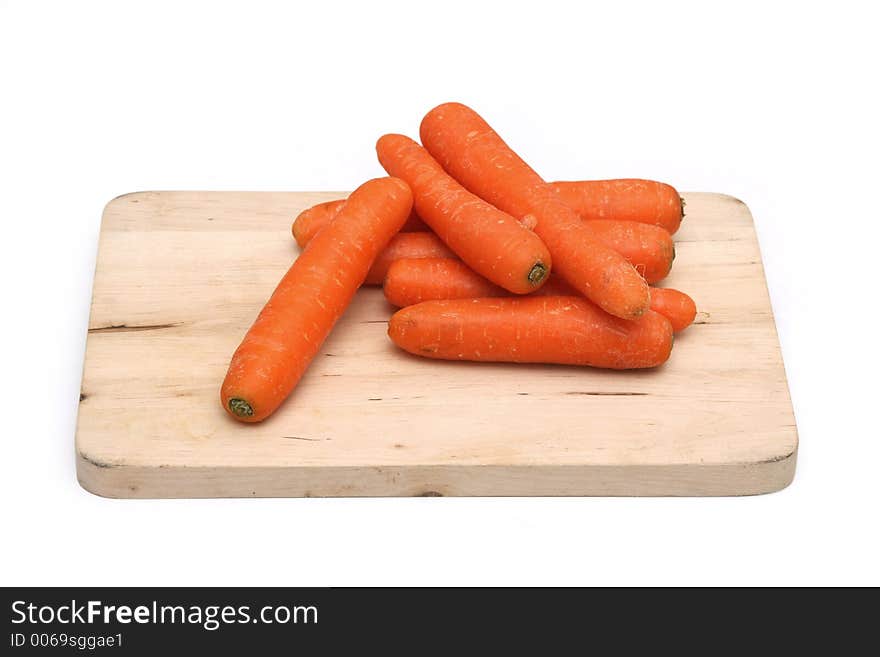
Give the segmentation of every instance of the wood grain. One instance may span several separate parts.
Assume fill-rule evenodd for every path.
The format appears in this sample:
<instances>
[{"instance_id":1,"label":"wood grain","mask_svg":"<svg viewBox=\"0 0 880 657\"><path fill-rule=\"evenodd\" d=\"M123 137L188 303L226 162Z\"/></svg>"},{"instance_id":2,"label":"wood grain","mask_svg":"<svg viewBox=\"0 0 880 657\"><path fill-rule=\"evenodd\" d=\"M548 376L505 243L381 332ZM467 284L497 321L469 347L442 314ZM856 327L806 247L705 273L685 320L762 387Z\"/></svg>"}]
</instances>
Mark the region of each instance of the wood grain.
<instances>
[{"instance_id":1,"label":"wood grain","mask_svg":"<svg viewBox=\"0 0 880 657\"><path fill-rule=\"evenodd\" d=\"M110 497L482 495L738 495L764 493L786 487L795 472L797 434L752 219L742 201L719 194L686 194L688 214L677 236L674 271L664 284L690 292L700 309L696 324L678 337L669 363L653 371L615 372L560 366L452 363L420 359L401 352L385 336L391 310L378 289L362 289L290 399L267 422L245 426L229 418L219 406L219 388L232 352L298 251L290 233L290 221L303 207L345 195L341 193L138 192L113 199L105 208L96 272L76 440L78 479L87 490Z\"/></svg>"}]
</instances>

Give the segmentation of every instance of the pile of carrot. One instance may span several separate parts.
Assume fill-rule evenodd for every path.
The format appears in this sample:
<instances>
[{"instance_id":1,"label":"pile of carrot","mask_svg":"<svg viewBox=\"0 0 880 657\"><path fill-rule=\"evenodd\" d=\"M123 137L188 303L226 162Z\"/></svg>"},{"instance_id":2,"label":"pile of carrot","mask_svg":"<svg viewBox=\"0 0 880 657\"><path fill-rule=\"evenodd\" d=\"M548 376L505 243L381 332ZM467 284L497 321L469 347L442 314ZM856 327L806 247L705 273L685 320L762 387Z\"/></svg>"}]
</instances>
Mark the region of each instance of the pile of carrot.
<instances>
[{"instance_id":1,"label":"pile of carrot","mask_svg":"<svg viewBox=\"0 0 880 657\"><path fill-rule=\"evenodd\" d=\"M271 415L290 394L361 285L382 285L387 301L400 308L389 320L388 335L397 346L412 354L433 359L579 365L615 369L655 368L668 360L674 335L693 323L697 306L683 291L655 286L670 273L675 255L673 237L684 215L684 201L670 184L638 179L545 182L475 111L459 103L445 103L428 112L420 125L420 143L400 134L383 135L376 144L378 160L389 176L365 182L346 199L321 203L298 214L291 233L302 250L236 349L220 391L223 408L238 421L257 422Z\"/></svg>"}]
</instances>

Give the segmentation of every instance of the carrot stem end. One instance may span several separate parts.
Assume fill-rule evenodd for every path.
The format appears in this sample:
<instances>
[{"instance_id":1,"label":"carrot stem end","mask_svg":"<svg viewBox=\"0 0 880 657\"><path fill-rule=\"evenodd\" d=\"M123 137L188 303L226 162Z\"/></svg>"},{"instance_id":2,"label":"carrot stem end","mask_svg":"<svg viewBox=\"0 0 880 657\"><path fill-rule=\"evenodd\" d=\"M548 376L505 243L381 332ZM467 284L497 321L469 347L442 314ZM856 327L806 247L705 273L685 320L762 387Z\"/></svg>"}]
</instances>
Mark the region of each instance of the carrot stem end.
<instances>
[{"instance_id":1,"label":"carrot stem end","mask_svg":"<svg viewBox=\"0 0 880 657\"><path fill-rule=\"evenodd\" d=\"M537 262L530 271L528 275L528 279L531 284L536 285L542 281L546 276L548 272L546 267L541 262Z\"/></svg>"},{"instance_id":2,"label":"carrot stem end","mask_svg":"<svg viewBox=\"0 0 880 657\"><path fill-rule=\"evenodd\" d=\"M233 398L229 400L228 405L231 412L238 417L251 417L254 413L253 409L247 401L239 398Z\"/></svg>"}]
</instances>

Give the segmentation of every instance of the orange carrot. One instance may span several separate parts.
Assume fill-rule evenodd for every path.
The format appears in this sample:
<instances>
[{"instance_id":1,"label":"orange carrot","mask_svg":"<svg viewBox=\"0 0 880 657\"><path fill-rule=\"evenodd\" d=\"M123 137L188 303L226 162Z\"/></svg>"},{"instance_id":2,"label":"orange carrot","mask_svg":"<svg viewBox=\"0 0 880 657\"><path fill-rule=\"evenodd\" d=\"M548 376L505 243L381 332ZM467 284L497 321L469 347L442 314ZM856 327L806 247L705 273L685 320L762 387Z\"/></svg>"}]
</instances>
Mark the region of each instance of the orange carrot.
<instances>
[{"instance_id":1,"label":"orange carrot","mask_svg":"<svg viewBox=\"0 0 880 657\"><path fill-rule=\"evenodd\" d=\"M636 320L628 321L613 317L582 297L546 296L511 297L427 301L401 309L391 317L388 332L393 342L410 353L434 359L582 365L615 369L653 368L667 361L671 350L673 337L671 324L664 316L649 310Z\"/></svg>"},{"instance_id":2,"label":"orange carrot","mask_svg":"<svg viewBox=\"0 0 880 657\"><path fill-rule=\"evenodd\" d=\"M335 216L345 203L345 198L317 204L301 212L295 219L292 225L292 234L299 245L302 249L318 232L324 226Z\"/></svg>"},{"instance_id":3,"label":"orange carrot","mask_svg":"<svg viewBox=\"0 0 880 657\"><path fill-rule=\"evenodd\" d=\"M657 226L630 221L594 220L589 223L597 239L623 256L640 273L647 283L654 283L666 277L671 269L675 253L673 240L666 230Z\"/></svg>"},{"instance_id":4,"label":"orange carrot","mask_svg":"<svg viewBox=\"0 0 880 657\"><path fill-rule=\"evenodd\" d=\"M406 182L393 178L369 180L352 193L341 212L314 238L285 275L234 353L220 392L222 406L233 418L246 422L257 422L269 416L291 392L363 281L374 259L404 223L411 210L412 196Z\"/></svg>"},{"instance_id":5,"label":"orange carrot","mask_svg":"<svg viewBox=\"0 0 880 657\"><path fill-rule=\"evenodd\" d=\"M677 232L684 214L684 203L678 191L670 185L655 181L635 179L617 179L613 180L581 181L563 181L550 183L563 201L573 209L584 219L608 219L633 221L656 225L665 229L671 234Z\"/></svg>"},{"instance_id":6,"label":"orange carrot","mask_svg":"<svg viewBox=\"0 0 880 657\"><path fill-rule=\"evenodd\" d=\"M467 188L490 203L524 221L535 224L534 230L549 248L558 273L577 290L611 314L627 319L635 319L649 308L649 294L646 282L625 258L599 241L589 222L582 220L537 173L526 164L477 113L462 104L448 103L434 108L423 119L420 131L422 143L449 173Z\"/></svg>"},{"instance_id":7,"label":"orange carrot","mask_svg":"<svg viewBox=\"0 0 880 657\"><path fill-rule=\"evenodd\" d=\"M487 203L468 191L446 173L440 165L418 144L405 136L388 134L378 140L376 147L379 160L388 173L406 181L412 188L416 212L454 252L473 269L494 283L514 293L526 293L538 288L551 269L551 254L538 236L511 216Z\"/></svg>"},{"instance_id":8,"label":"orange carrot","mask_svg":"<svg viewBox=\"0 0 880 657\"><path fill-rule=\"evenodd\" d=\"M383 291L386 298L393 306L404 307L431 300L510 296L508 292L494 285L459 261L433 258L417 259L398 259L391 264L384 282ZM670 288L651 288L651 309L669 318L675 332L681 331L693 321L696 310L694 303L686 294ZM562 278L555 275L549 277L545 285L532 294L544 296L572 296L577 294Z\"/></svg>"},{"instance_id":9,"label":"orange carrot","mask_svg":"<svg viewBox=\"0 0 880 657\"><path fill-rule=\"evenodd\" d=\"M680 332L689 326L694 320L696 313L696 306L692 298L686 294L677 290L669 288L651 288L651 309L664 315L669 319L675 332Z\"/></svg>"},{"instance_id":10,"label":"orange carrot","mask_svg":"<svg viewBox=\"0 0 880 657\"><path fill-rule=\"evenodd\" d=\"M300 247L304 248L319 230L328 223L340 210L345 202L345 198L331 201L320 203L303 211L297 216L292 225L292 233ZM428 227L412 212L400 232L426 231Z\"/></svg>"},{"instance_id":11,"label":"orange carrot","mask_svg":"<svg viewBox=\"0 0 880 657\"><path fill-rule=\"evenodd\" d=\"M405 259L394 261L389 268L383 286L384 295L391 304L400 307L408 306L430 300L509 296L508 292L492 283L472 270L465 264L457 260L433 258L419 259ZM547 284L556 278L550 277Z\"/></svg>"},{"instance_id":12,"label":"orange carrot","mask_svg":"<svg viewBox=\"0 0 880 657\"><path fill-rule=\"evenodd\" d=\"M380 253L374 262L364 282L365 285L382 285L388 272L389 268L394 261L404 258L416 259L421 258L458 258L433 232L409 232L395 235L384 250Z\"/></svg>"},{"instance_id":13,"label":"orange carrot","mask_svg":"<svg viewBox=\"0 0 880 657\"><path fill-rule=\"evenodd\" d=\"M495 285L472 270L460 261L434 258L414 259L403 258L393 262L389 268L383 286L383 291L386 298L393 306L404 307L432 300L477 298L486 297L503 297L510 296L509 292ZM543 287L531 294L546 296L577 296L576 292L560 277L551 275Z\"/></svg>"}]
</instances>

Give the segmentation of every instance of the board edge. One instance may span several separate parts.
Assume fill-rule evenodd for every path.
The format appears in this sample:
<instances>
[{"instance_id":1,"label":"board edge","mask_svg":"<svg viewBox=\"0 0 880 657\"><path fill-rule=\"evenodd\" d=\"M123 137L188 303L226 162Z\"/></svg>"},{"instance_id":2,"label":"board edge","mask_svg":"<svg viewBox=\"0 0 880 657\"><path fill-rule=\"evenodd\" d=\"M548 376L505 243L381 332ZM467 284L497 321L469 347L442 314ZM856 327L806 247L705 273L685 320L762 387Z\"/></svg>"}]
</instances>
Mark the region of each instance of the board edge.
<instances>
[{"instance_id":1,"label":"board edge","mask_svg":"<svg viewBox=\"0 0 880 657\"><path fill-rule=\"evenodd\" d=\"M271 468L249 467L179 467L157 468L103 462L77 452L77 479L83 489L97 496L114 499L143 499L383 497L731 497L763 495L783 490L792 483L796 467L797 449L788 454L751 463L656 465L577 465L559 466L455 465L387 467L356 466Z\"/></svg>"}]
</instances>

